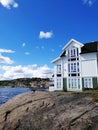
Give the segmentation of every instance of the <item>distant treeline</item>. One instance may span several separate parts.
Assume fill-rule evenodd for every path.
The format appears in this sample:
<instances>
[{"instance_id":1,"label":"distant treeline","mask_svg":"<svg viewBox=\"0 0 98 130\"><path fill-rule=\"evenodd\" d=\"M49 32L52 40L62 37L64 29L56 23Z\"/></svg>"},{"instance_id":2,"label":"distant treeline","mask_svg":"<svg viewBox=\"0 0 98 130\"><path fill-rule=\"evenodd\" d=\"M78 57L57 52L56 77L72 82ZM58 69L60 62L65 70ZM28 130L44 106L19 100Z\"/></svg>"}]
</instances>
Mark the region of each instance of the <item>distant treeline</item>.
<instances>
[{"instance_id":1,"label":"distant treeline","mask_svg":"<svg viewBox=\"0 0 98 130\"><path fill-rule=\"evenodd\" d=\"M48 78L17 78L19 79L9 80L0 81L0 87L34 87L39 86L39 87L43 86L44 87L48 87L49 85L49 83L50 79Z\"/></svg>"}]
</instances>

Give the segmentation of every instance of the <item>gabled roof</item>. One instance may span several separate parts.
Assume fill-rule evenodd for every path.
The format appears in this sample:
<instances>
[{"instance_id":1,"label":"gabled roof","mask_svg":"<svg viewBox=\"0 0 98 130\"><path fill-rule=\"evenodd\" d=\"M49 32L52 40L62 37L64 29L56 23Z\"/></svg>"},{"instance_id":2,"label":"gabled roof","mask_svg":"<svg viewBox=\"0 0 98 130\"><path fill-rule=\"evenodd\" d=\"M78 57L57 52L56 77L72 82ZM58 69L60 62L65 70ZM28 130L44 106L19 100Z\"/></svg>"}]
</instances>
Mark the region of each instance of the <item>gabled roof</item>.
<instances>
[{"instance_id":1,"label":"gabled roof","mask_svg":"<svg viewBox=\"0 0 98 130\"><path fill-rule=\"evenodd\" d=\"M92 42L84 44L84 45L81 49L81 54L87 53L98 52L98 41L94 41L96 42Z\"/></svg>"},{"instance_id":2,"label":"gabled roof","mask_svg":"<svg viewBox=\"0 0 98 130\"><path fill-rule=\"evenodd\" d=\"M57 59L52 60L52 64L53 63L57 61L60 60L60 57L55 58Z\"/></svg>"},{"instance_id":3,"label":"gabled roof","mask_svg":"<svg viewBox=\"0 0 98 130\"><path fill-rule=\"evenodd\" d=\"M80 45L81 46L83 46L83 44L79 42L74 39L71 39L63 48L64 51L72 42L74 42Z\"/></svg>"},{"instance_id":4,"label":"gabled roof","mask_svg":"<svg viewBox=\"0 0 98 130\"><path fill-rule=\"evenodd\" d=\"M60 58L66 55L66 49L65 51L66 47L67 47L72 43L70 42L75 42L81 45L81 53L80 54L90 53L94 52L98 52L98 41L92 42L87 43L83 44L73 39L72 39L64 46L63 51L60 56L52 61L52 63L54 63L59 60L62 59Z\"/></svg>"}]
</instances>

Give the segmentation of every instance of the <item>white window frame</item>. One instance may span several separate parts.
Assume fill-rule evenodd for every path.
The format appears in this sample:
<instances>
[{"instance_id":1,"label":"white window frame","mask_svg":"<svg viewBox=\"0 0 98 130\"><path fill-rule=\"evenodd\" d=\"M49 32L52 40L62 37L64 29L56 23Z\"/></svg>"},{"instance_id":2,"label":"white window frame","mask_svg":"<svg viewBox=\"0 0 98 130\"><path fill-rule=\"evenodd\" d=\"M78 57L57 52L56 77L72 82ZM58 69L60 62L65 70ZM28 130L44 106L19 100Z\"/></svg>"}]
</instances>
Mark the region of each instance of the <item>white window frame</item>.
<instances>
[{"instance_id":1,"label":"white window frame","mask_svg":"<svg viewBox=\"0 0 98 130\"><path fill-rule=\"evenodd\" d=\"M93 88L93 84L92 79L91 77L87 77L85 78L84 79L84 88Z\"/></svg>"},{"instance_id":2,"label":"white window frame","mask_svg":"<svg viewBox=\"0 0 98 130\"><path fill-rule=\"evenodd\" d=\"M74 48L76 47L69 49L68 52L68 57L71 58L75 58L79 56L79 52L78 48ZM77 52L78 52L78 53L77 54Z\"/></svg>"},{"instance_id":3,"label":"white window frame","mask_svg":"<svg viewBox=\"0 0 98 130\"><path fill-rule=\"evenodd\" d=\"M58 89L62 87L61 85L63 84L60 82L62 82L61 78L57 78L57 87Z\"/></svg>"},{"instance_id":4,"label":"white window frame","mask_svg":"<svg viewBox=\"0 0 98 130\"><path fill-rule=\"evenodd\" d=\"M58 64L57 67L57 74L61 74L61 64Z\"/></svg>"},{"instance_id":5,"label":"white window frame","mask_svg":"<svg viewBox=\"0 0 98 130\"><path fill-rule=\"evenodd\" d=\"M68 82L69 84L69 89L72 90L77 90L81 89L80 86L80 78L69 78Z\"/></svg>"},{"instance_id":6,"label":"white window frame","mask_svg":"<svg viewBox=\"0 0 98 130\"><path fill-rule=\"evenodd\" d=\"M72 62L68 63L68 72L70 73L74 72L75 73L79 73L80 69L79 68L79 62Z\"/></svg>"}]
</instances>

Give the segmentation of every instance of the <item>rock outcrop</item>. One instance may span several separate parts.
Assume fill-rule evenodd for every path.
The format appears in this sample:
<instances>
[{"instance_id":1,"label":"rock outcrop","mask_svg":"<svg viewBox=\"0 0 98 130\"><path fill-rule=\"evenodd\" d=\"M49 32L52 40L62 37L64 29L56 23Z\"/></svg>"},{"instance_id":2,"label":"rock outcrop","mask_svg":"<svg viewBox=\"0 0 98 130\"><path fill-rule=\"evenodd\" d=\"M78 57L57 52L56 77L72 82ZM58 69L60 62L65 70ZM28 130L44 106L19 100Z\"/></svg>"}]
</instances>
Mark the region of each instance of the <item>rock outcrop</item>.
<instances>
[{"instance_id":1,"label":"rock outcrop","mask_svg":"<svg viewBox=\"0 0 98 130\"><path fill-rule=\"evenodd\" d=\"M0 130L98 130L98 104L94 102L92 102L91 97L90 95L78 94L67 94L52 92L54 93L46 92L32 92L28 93L25 93L17 96L10 100L6 103L0 107Z\"/></svg>"},{"instance_id":2,"label":"rock outcrop","mask_svg":"<svg viewBox=\"0 0 98 130\"><path fill-rule=\"evenodd\" d=\"M29 87L33 88L33 87L37 89L44 88L45 89L49 88L50 79L48 78L17 78L19 79L8 80L0 81L0 87L11 87L15 88L16 87Z\"/></svg>"}]
</instances>

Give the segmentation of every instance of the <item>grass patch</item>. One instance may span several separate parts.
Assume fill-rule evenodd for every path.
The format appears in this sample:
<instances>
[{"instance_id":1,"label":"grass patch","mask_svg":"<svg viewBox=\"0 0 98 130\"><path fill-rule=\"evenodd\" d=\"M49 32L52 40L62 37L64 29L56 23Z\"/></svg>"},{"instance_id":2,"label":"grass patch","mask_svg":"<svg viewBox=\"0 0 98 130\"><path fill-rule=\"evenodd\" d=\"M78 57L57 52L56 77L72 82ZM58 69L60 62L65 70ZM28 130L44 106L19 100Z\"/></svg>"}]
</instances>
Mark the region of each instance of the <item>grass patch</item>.
<instances>
[{"instance_id":1,"label":"grass patch","mask_svg":"<svg viewBox=\"0 0 98 130\"><path fill-rule=\"evenodd\" d=\"M55 92L63 94L98 94L98 90L87 90L78 92L77 90L77 92L73 91L66 91L66 92L62 90L56 90Z\"/></svg>"},{"instance_id":2,"label":"grass patch","mask_svg":"<svg viewBox=\"0 0 98 130\"><path fill-rule=\"evenodd\" d=\"M86 91L78 92L72 92L66 91L68 92L62 91L56 91L56 92L59 96L62 95L66 94L71 95L73 94L78 95L85 95L86 97L86 95L90 96L92 101L94 102L98 102L98 90L84 90Z\"/></svg>"}]
</instances>

